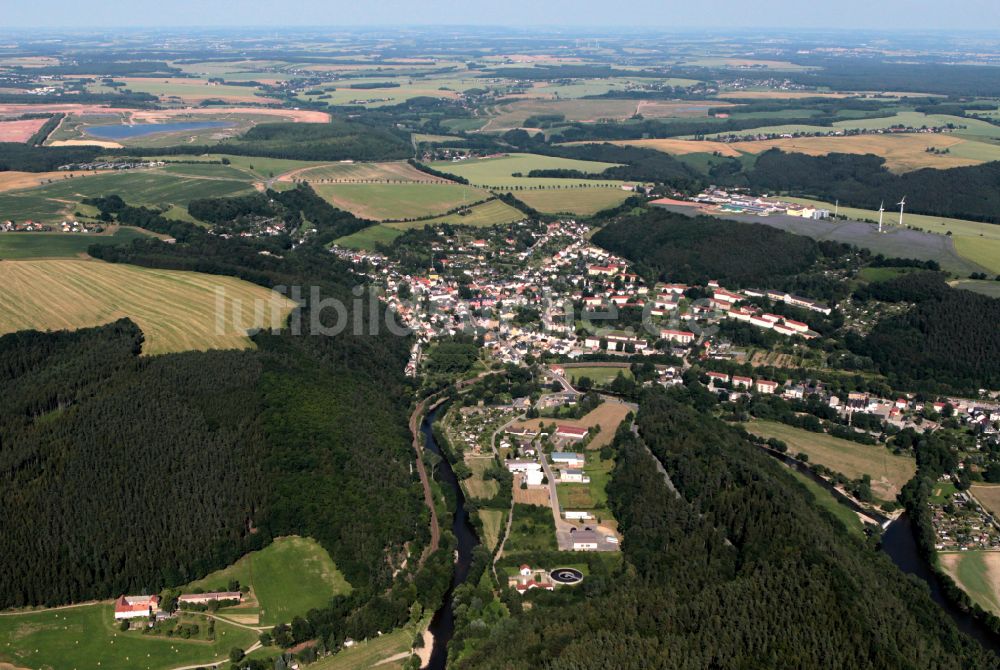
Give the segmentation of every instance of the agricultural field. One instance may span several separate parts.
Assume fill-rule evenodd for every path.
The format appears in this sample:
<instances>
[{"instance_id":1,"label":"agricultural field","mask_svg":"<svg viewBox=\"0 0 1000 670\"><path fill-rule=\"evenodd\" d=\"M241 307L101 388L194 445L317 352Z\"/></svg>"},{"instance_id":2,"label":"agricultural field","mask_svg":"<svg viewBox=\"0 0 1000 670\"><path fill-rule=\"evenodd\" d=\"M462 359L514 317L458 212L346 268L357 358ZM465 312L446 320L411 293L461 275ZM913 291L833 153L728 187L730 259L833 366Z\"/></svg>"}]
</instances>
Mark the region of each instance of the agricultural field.
<instances>
[{"instance_id":1,"label":"agricultural field","mask_svg":"<svg viewBox=\"0 0 1000 670\"><path fill-rule=\"evenodd\" d=\"M48 119L42 118L37 119L13 120L6 121L0 119L0 142L25 142L29 139L46 123Z\"/></svg>"},{"instance_id":2,"label":"agricultural field","mask_svg":"<svg viewBox=\"0 0 1000 670\"><path fill-rule=\"evenodd\" d=\"M45 223L60 222L72 216L81 199L120 193L129 204L167 208L171 205L185 206L193 199L213 197L224 197L247 193L253 189L248 175L241 179L234 176L230 178L175 175L162 169L145 169L132 171L99 174L94 176L56 181L39 187L0 194L0 218L18 221L32 220Z\"/></svg>"},{"instance_id":3,"label":"agricultural field","mask_svg":"<svg viewBox=\"0 0 1000 670\"><path fill-rule=\"evenodd\" d=\"M231 566L188 584L181 590L186 592L199 588L205 591L226 590L230 580L238 580L241 585L249 585L259 610L259 624L267 625L290 621L294 616L303 615L311 609L325 606L330 597L350 593L351 587L335 565L327 551L311 538L290 536L279 538L263 549L249 553ZM226 608L220 613L227 616L242 608Z\"/></svg>"},{"instance_id":4,"label":"agricultural field","mask_svg":"<svg viewBox=\"0 0 1000 670\"><path fill-rule=\"evenodd\" d=\"M516 196L526 204L542 213L555 214L562 213L585 216L619 205L633 194L618 187L609 186L592 188L566 188L519 191Z\"/></svg>"},{"instance_id":5,"label":"agricultural field","mask_svg":"<svg viewBox=\"0 0 1000 670\"><path fill-rule=\"evenodd\" d=\"M1000 274L1000 225L929 215L904 213L904 224L908 227L912 227L950 239L957 254L991 272ZM840 206L840 212L853 219L877 221L878 211ZM794 198L784 198L789 201L832 209L832 204L810 199ZM884 218L884 226L896 226L898 231L899 212L885 211ZM906 257L914 257L912 253L907 253L905 248L900 248L887 255ZM868 246L859 242L859 246Z\"/></svg>"},{"instance_id":6,"label":"agricultural field","mask_svg":"<svg viewBox=\"0 0 1000 670\"><path fill-rule=\"evenodd\" d=\"M734 149L732 144L721 142L705 140L693 140L669 138L658 139L621 140L609 142L618 146L631 146L651 149L674 155L681 155L706 153L710 154L716 152L723 156L730 157L739 157L742 153ZM570 142L566 145L575 145L589 144L593 142Z\"/></svg>"},{"instance_id":7,"label":"agricultural field","mask_svg":"<svg viewBox=\"0 0 1000 670\"><path fill-rule=\"evenodd\" d=\"M992 485L974 484L970 490L973 496L996 517L1000 517L1000 486Z\"/></svg>"},{"instance_id":8,"label":"agricultural field","mask_svg":"<svg viewBox=\"0 0 1000 670\"><path fill-rule=\"evenodd\" d=\"M864 539L864 525L856 514L850 509L837 501L829 491L804 474L793 468L788 468L789 473L797 479L812 495L817 505L830 512L845 525L849 533L860 539Z\"/></svg>"},{"instance_id":9,"label":"agricultural field","mask_svg":"<svg viewBox=\"0 0 1000 670\"><path fill-rule=\"evenodd\" d=\"M471 184L488 188L537 187L569 186L574 184L590 187L610 184L621 185L619 181L598 181L569 179L514 177L516 173L527 175L531 170L552 169L570 169L593 173L600 173L616 164L577 160L531 154L511 154L496 158L470 159L463 161L444 161L432 163L431 167L446 173L457 175L468 179Z\"/></svg>"},{"instance_id":10,"label":"agricultural field","mask_svg":"<svg viewBox=\"0 0 1000 670\"><path fill-rule=\"evenodd\" d=\"M725 90L719 92L718 97L726 99L747 100L760 100L785 99L830 98L834 99L852 97L856 94L849 93L837 93L821 91L745 90L730 91Z\"/></svg>"},{"instance_id":11,"label":"agricultural field","mask_svg":"<svg viewBox=\"0 0 1000 670\"><path fill-rule=\"evenodd\" d=\"M481 508L477 512L483 524L483 544L491 551L497 546L503 531L506 520L506 510L490 509Z\"/></svg>"},{"instance_id":12,"label":"agricultural field","mask_svg":"<svg viewBox=\"0 0 1000 670\"><path fill-rule=\"evenodd\" d=\"M166 670L187 665L206 665L226 659L232 647L248 648L257 640L257 632L222 621L215 621L215 641L144 634L138 630L122 632L114 622L112 603L103 603L12 614L0 614L0 666L10 662L9 668L57 668L61 670L81 670L99 667L103 670ZM202 630L207 630L207 618L199 616L192 618Z\"/></svg>"},{"instance_id":13,"label":"agricultural field","mask_svg":"<svg viewBox=\"0 0 1000 670\"><path fill-rule=\"evenodd\" d=\"M815 433L776 422L764 421L754 421L743 425L749 432L767 438L773 437L783 441L788 445L789 454L806 453L809 457L809 462L819 464L855 480L866 474L872 477L871 489L875 497L883 501L893 501L904 484L912 478L916 470L915 462L910 458L893 454L883 446L861 444L820 433Z\"/></svg>"},{"instance_id":14,"label":"agricultural field","mask_svg":"<svg viewBox=\"0 0 1000 670\"><path fill-rule=\"evenodd\" d=\"M0 233L0 259L15 260L50 258L73 258L85 256L88 248L94 244L113 245L126 243L134 239L149 238L150 234L138 228L117 226L103 234L84 234L53 232L49 233Z\"/></svg>"},{"instance_id":15,"label":"agricultural field","mask_svg":"<svg viewBox=\"0 0 1000 670\"><path fill-rule=\"evenodd\" d=\"M94 171L73 171L31 172L7 171L0 173L0 193L33 188L46 185L57 181L85 177L95 176L101 173Z\"/></svg>"},{"instance_id":16,"label":"agricultural field","mask_svg":"<svg viewBox=\"0 0 1000 670\"><path fill-rule=\"evenodd\" d=\"M490 110L494 115L482 129L487 132L508 130L521 127L530 116L562 114L568 121L595 122L602 119L624 120L634 115L641 104L638 100L600 99L598 100L517 100L498 105Z\"/></svg>"},{"instance_id":17,"label":"agricultural field","mask_svg":"<svg viewBox=\"0 0 1000 670\"><path fill-rule=\"evenodd\" d=\"M494 199L454 213L423 220L406 222L392 222L383 225L400 231L415 228L420 228L446 223L456 225L478 227L487 227L506 224L524 220L525 216L522 212L498 199Z\"/></svg>"},{"instance_id":18,"label":"agricultural field","mask_svg":"<svg viewBox=\"0 0 1000 670\"><path fill-rule=\"evenodd\" d=\"M937 556L941 567L969 596L980 607L995 614L1000 614L1000 552L990 551L969 551L965 552L939 552Z\"/></svg>"},{"instance_id":19,"label":"agricultural field","mask_svg":"<svg viewBox=\"0 0 1000 670\"><path fill-rule=\"evenodd\" d=\"M417 80L408 84L408 80L390 75L385 75L371 79L353 79L350 83L361 84L387 82L394 82L400 85L375 88L349 88L350 84L338 82L335 86L321 86L317 88L318 94L309 92L298 95L297 99L304 101L320 101L332 105L355 105L374 108L390 105L397 105L417 97L428 97L446 99L457 99L460 95L457 91L449 89L444 83L431 80Z\"/></svg>"},{"instance_id":20,"label":"agricultural field","mask_svg":"<svg viewBox=\"0 0 1000 670\"><path fill-rule=\"evenodd\" d=\"M334 240L335 244L345 248L358 249L373 251L377 249L379 245L389 245L398 237L403 234L402 230L390 227L386 224L370 226L352 234Z\"/></svg>"},{"instance_id":21,"label":"agricultural field","mask_svg":"<svg viewBox=\"0 0 1000 670\"><path fill-rule=\"evenodd\" d=\"M254 326L281 327L294 305L285 298L264 288L234 278L189 272L151 269L86 260L33 260L0 263L0 284L5 288L0 294L0 334L27 329L56 330L92 327L126 317L136 322L145 334L144 354L150 355L191 350L250 348L252 344L245 332ZM218 291L224 291L224 314L217 314ZM254 312L258 304L261 309L261 323L256 323Z\"/></svg>"},{"instance_id":22,"label":"agricultural field","mask_svg":"<svg viewBox=\"0 0 1000 670\"><path fill-rule=\"evenodd\" d=\"M400 182L417 183L451 183L447 180L422 172L404 161L377 163L340 163L326 164L285 174L280 177L281 182L295 180L316 183L366 183L375 182L396 183Z\"/></svg>"},{"instance_id":23,"label":"agricultural field","mask_svg":"<svg viewBox=\"0 0 1000 670\"><path fill-rule=\"evenodd\" d=\"M289 173L316 167L324 166L329 164L321 161L308 161L283 159L255 156L243 156L224 154L197 154L155 157L156 160L168 163L176 162L181 163L220 163L223 159L228 160L231 167L245 171L254 179L265 179L278 178L279 182ZM144 160L155 160L148 158Z\"/></svg>"},{"instance_id":24,"label":"agricultural field","mask_svg":"<svg viewBox=\"0 0 1000 670\"><path fill-rule=\"evenodd\" d=\"M737 142L729 144L730 149L757 155L774 147L789 153L795 152L815 156L821 156L831 153L874 154L886 159L886 166L894 172L900 173L925 168L945 169L978 164L1000 159L1000 145L968 140L951 134L897 134L893 135L865 135L788 138L772 140ZM937 153L927 152L928 147L949 153Z\"/></svg>"},{"instance_id":25,"label":"agricultural field","mask_svg":"<svg viewBox=\"0 0 1000 670\"><path fill-rule=\"evenodd\" d=\"M114 77L115 81L123 82L129 90L139 93L147 93L158 97L164 102L178 101L188 104L197 104L208 99L225 101L231 103L259 103L271 102L275 100L255 95L261 90L257 87L239 86L211 83L207 79L147 77ZM114 89L99 82L88 85L88 91L95 93L105 93L114 92Z\"/></svg>"},{"instance_id":26,"label":"agricultural field","mask_svg":"<svg viewBox=\"0 0 1000 670\"><path fill-rule=\"evenodd\" d=\"M787 71L807 70L815 68L784 61L735 57L709 57L708 56L686 60L682 63L687 66L714 68L750 68L766 70Z\"/></svg>"},{"instance_id":27,"label":"agricultural field","mask_svg":"<svg viewBox=\"0 0 1000 670\"><path fill-rule=\"evenodd\" d=\"M490 197L488 192L475 187L449 183L353 184L325 184L314 184L315 191L334 206L351 212L361 218L378 221L420 218L442 214L465 203L471 204Z\"/></svg>"}]
</instances>

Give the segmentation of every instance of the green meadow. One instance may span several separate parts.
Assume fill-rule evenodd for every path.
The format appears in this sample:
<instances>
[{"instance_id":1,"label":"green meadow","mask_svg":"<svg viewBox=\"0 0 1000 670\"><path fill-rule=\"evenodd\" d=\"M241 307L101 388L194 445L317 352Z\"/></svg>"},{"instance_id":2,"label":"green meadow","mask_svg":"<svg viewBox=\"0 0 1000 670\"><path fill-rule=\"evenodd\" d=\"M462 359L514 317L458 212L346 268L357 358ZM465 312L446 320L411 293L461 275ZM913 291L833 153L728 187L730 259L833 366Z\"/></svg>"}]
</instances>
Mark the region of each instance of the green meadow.
<instances>
[{"instance_id":1,"label":"green meadow","mask_svg":"<svg viewBox=\"0 0 1000 670\"><path fill-rule=\"evenodd\" d=\"M245 585L249 585L257 603L261 626L290 621L294 616L303 615L311 609L325 606L332 596L350 593L351 587L332 561L330 554L313 539L289 536L277 539L262 550L249 553L232 565L185 586L184 592L199 588L205 591L227 590L229 582L234 579ZM235 610L223 610L222 613L244 613L248 608L239 608Z\"/></svg>"},{"instance_id":2,"label":"green meadow","mask_svg":"<svg viewBox=\"0 0 1000 670\"><path fill-rule=\"evenodd\" d=\"M233 647L247 648L256 641L257 632L216 620L214 641L144 634L138 630L120 631L113 619L113 607L110 602L68 608L0 615L0 662L12 664L16 668L39 668L65 670L165 670L187 665L208 664L224 659ZM190 616L189 620L196 622L201 630L199 637L204 637L208 622L204 616Z\"/></svg>"},{"instance_id":3,"label":"green meadow","mask_svg":"<svg viewBox=\"0 0 1000 670\"><path fill-rule=\"evenodd\" d=\"M489 192L470 186L446 183L399 183L395 184L314 184L315 191L334 206L351 212L361 218L378 221L425 217L444 213L463 204L471 204L490 197Z\"/></svg>"},{"instance_id":4,"label":"green meadow","mask_svg":"<svg viewBox=\"0 0 1000 670\"><path fill-rule=\"evenodd\" d=\"M530 178L526 176L533 170L554 169L577 170L590 173L600 173L616 164L609 163L569 159L531 154L514 154L495 158L471 159L460 161L442 161L433 163L432 167L443 172L467 178L471 184L491 188L530 187L549 187L564 186L572 184L590 186L602 184L620 184L621 182L612 180L600 181L553 178ZM514 176L521 173L521 177Z\"/></svg>"}]
</instances>

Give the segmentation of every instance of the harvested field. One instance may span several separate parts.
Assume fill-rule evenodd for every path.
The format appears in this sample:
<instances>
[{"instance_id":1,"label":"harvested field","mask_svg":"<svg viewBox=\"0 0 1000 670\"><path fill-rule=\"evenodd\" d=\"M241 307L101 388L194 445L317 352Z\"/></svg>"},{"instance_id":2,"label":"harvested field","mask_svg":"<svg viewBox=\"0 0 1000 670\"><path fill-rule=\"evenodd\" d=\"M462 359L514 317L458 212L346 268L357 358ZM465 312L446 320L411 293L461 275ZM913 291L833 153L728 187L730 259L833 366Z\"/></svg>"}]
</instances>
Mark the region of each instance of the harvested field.
<instances>
[{"instance_id":1,"label":"harvested field","mask_svg":"<svg viewBox=\"0 0 1000 670\"><path fill-rule=\"evenodd\" d=\"M856 94L824 92L804 91L786 91L775 90L771 91L720 91L717 97L728 99L757 100L782 99L827 98L842 98L851 97Z\"/></svg>"},{"instance_id":2,"label":"harvested field","mask_svg":"<svg viewBox=\"0 0 1000 670\"><path fill-rule=\"evenodd\" d=\"M129 89L136 92L147 93L164 99L175 98L188 103L198 103L205 100L220 100L231 103L253 103L278 102L272 99L255 95L259 88L210 83L207 79L150 77L120 77L115 80L124 82ZM90 84L89 89L95 92L105 92L112 90L100 84Z\"/></svg>"},{"instance_id":3,"label":"harvested field","mask_svg":"<svg viewBox=\"0 0 1000 670\"><path fill-rule=\"evenodd\" d=\"M872 477L871 487L874 496L880 500L890 501L894 500L904 484L913 477L916 467L912 458L892 454L886 447L879 445L866 445L834 437L824 433L815 433L776 422L764 421L755 421L743 424L748 432L768 438L774 437L785 442L791 455L801 452L808 454L810 463L817 463L854 480L866 474Z\"/></svg>"},{"instance_id":4,"label":"harvested field","mask_svg":"<svg viewBox=\"0 0 1000 670\"><path fill-rule=\"evenodd\" d=\"M627 140L614 141L609 143L619 146L630 146L651 149L674 155L683 155L695 153L707 153L718 152L727 157L739 157L742 153L734 149L733 145L722 142L665 138L665 139ZM570 142L569 145L589 144L593 142Z\"/></svg>"},{"instance_id":5,"label":"harvested field","mask_svg":"<svg viewBox=\"0 0 1000 670\"><path fill-rule=\"evenodd\" d=\"M403 161L396 162L370 163L336 163L298 170L281 175L278 181L304 181L312 183L397 183L401 182L416 183L451 183L450 181L423 172Z\"/></svg>"},{"instance_id":6,"label":"harvested field","mask_svg":"<svg viewBox=\"0 0 1000 670\"><path fill-rule=\"evenodd\" d=\"M76 146L94 146L111 149L116 149L123 148L123 145L117 142L111 141L91 139L74 139L70 140L58 140L47 143L47 146L57 147Z\"/></svg>"},{"instance_id":7,"label":"harvested field","mask_svg":"<svg viewBox=\"0 0 1000 670\"><path fill-rule=\"evenodd\" d=\"M41 118L37 119L6 121L0 121L0 142L25 142L35 134L48 119Z\"/></svg>"},{"instance_id":8,"label":"harvested field","mask_svg":"<svg viewBox=\"0 0 1000 670\"><path fill-rule=\"evenodd\" d=\"M638 102L637 113L647 118L670 118L705 117L710 108L721 108L734 106L729 103L718 101L690 101L678 102L651 100L645 100Z\"/></svg>"},{"instance_id":9,"label":"harvested field","mask_svg":"<svg viewBox=\"0 0 1000 670\"><path fill-rule=\"evenodd\" d=\"M179 271L159 270L85 260L40 260L0 263L0 284L5 288L0 294L0 333L28 329L49 330L72 329L95 326L129 316L145 333L144 354L156 354L192 350L247 348L253 346L245 332L254 326L255 305L262 307L260 325L280 327L293 306L290 301L266 289L234 278ZM226 309L219 315L216 310L218 290L224 291Z\"/></svg>"},{"instance_id":10,"label":"harvested field","mask_svg":"<svg viewBox=\"0 0 1000 670\"><path fill-rule=\"evenodd\" d=\"M422 228L428 225L435 225L446 223L457 225L477 227L486 227L500 225L524 220L525 216L522 212L498 199L494 199L464 210L465 214L458 212L429 219L416 221L387 223L383 225L400 231L415 228Z\"/></svg>"},{"instance_id":11,"label":"harvested field","mask_svg":"<svg viewBox=\"0 0 1000 670\"><path fill-rule=\"evenodd\" d=\"M887 167L894 172L906 172L923 168L945 169L978 164L988 161L960 155L963 144L970 153L982 153L985 159L992 150L995 154L994 160L1000 160L1000 146L968 141L950 134L887 134L883 135L865 135L793 138L733 143L729 146L738 151L757 154L773 148L815 156L821 156L831 153L874 154L885 158ZM930 147L940 151L948 150L948 154L932 153L925 150Z\"/></svg>"},{"instance_id":12,"label":"harvested field","mask_svg":"<svg viewBox=\"0 0 1000 670\"><path fill-rule=\"evenodd\" d=\"M1000 517L1000 485L988 485L974 484L970 490L974 497L996 517Z\"/></svg>"}]
</instances>

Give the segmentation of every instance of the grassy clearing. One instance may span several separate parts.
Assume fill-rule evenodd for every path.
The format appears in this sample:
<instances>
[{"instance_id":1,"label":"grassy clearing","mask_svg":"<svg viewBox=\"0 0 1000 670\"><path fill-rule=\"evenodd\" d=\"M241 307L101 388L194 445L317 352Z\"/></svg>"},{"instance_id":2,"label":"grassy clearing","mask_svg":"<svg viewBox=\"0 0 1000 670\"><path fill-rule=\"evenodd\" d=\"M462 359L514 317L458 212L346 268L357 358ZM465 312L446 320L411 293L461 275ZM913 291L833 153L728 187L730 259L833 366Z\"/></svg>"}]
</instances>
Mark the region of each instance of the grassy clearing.
<instances>
[{"instance_id":1,"label":"grassy clearing","mask_svg":"<svg viewBox=\"0 0 1000 670\"><path fill-rule=\"evenodd\" d=\"M616 187L601 187L593 188L552 189L517 192L517 197L531 207L541 212L550 214L565 213L579 215L590 215L602 210L617 206L632 194Z\"/></svg>"},{"instance_id":2,"label":"grassy clearing","mask_svg":"<svg viewBox=\"0 0 1000 670\"><path fill-rule=\"evenodd\" d=\"M324 184L314 184L315 191L334 206L349 211L362 218L379 221L394 219L416 218L441 214L461 205L483 200L490 196L487 192L474 187L448 183L356 184Z\"/></svg>"},{"instance_id":3,"label":"grassy clearing","mask_svg":"<svg viewBox=\"0 0 1000 670\"><path fill-rule=\"evenodd\" d=\"M127 316L139 325L145 334L144 354L156 354L192 350L248 348L253 345L245 333L252 326L255 301L260 301L264 326L281 325L292 308L290 301L264 288L233 278L189 272L151 269L93 261L71 260L40 260L0 263L0 284L5 288L0 294L0 333L27 329L50 330L74 329L99 325ZM216 314L217 289L224 291L226 309L223 314ZM242 313L237 313L236 304L243 304Z\"/></svg>"},{"instance_id":4,"label":"grassy clearing","mask_svg":"<svg viewBox=\"0 0 1000 670\"><path fill-rule=\"evenodd\" d=\"M555 534L555 526L551 508L534 505L518 504L514 505L514 510L510 533L504 548L505 554L523 551L557 551L558 547Z\"/></svg>"},{"instance_id":5,"label":"grassy clearing","mask_svg":"<svg viewBox=\"0 0 1000 670\"><path fill-rule=\"evenodd\" d=\"M773 437L783 441L788 445L790 455L802 452L808 454L810 463L817 463L854 480L868 473L872 479L872 490L875 497L884 501L893 501L903 485L912 478L916 469L913 459L893 454L883 446L865 445L834 437L826 434L814 433L779 423L767 421L755 421L744 425L749 432L768 438Z\"/></svg>"},{"instance_id":6,"label":"grassy clearing","mask_svg":"<svg viewBox=\"0 0 1000 670\"><path fill-rule=\"evenodd\" d=\"M575 367L564 366L566 377L575 385L580 378L587 377L596 385L603 385L610 384L617 376L619 372L629 379L634 378L628 365L610 365L606 366L583 366Z\"/></svg>"},{"instance_id":7,"label":"grassy clearing","mask_svg":"<svg viewBox=\"0 0 1000 670\"><path fill-rule=\"evenodd\" d=\"M113 608L110 602L70 608L0 616L0 661L10 663L19 668L57 668L61 670L81 670L99 667L103 670L165 670L185 665L208 664L222 660L233 647L248 648L256 639L257 633L219 621L215 622L216 639L212 641L145 635L138 631L120 632L113 620ZM207 620L197 616L201 629L207 629Z\"/></svg>"},{"instance_id":8,"label":"grassy clearing","mask_svg":"<svg viewBox=\"0 0 1000 670\"><path fill-rule=\"evenodd\" d=\"M0 233L0 259L17 260L40 258L72 258L85 255L89 246L97 244L123 244L135 239L150 238L149 234L139 229L128 227L121 227L109 234L105 234L39 233Z\"/></svg>"},{"instance_id":9,"label":"grassy clearing","mask_svg":"<svg viewBox=\"0 0 1000 670\"><path fill-rule=\"evenodd\" d=\"M485 546L492 551L498 544L506 519L506 511L493 509L480 509L478 512L483 525L483 532L484 536L482 540Z\"/></svg>"},{"instance_id":10,"label":"grassy clearing","mask_svg":"<svg viewBox=\"0 0 1000 670\"><path fill-rule=\"evenodd\" d=\"M465 457L465 463L473 473L472 477L463 480L463 486L468 496L475 499L491 499L499 490L499 484L494 480L485 480L482 475L494 464L493 456L474 456L470 454Z\"/></svg>"},{"instance_id":11,"label":"grassy clearing","mask_svg":"<svg viewBox=\"0 0 1000 670\"><path fill-rule=\"evenodd\" d=\"M966 552L940 552L938 557L941 567L956 581L972 600L983 608L994 613L1000 613L1000 552L970 551Z\"/></svg>"},{"instance_id":12,"label":"grassy clearing","mask_svg":"<svg viewBox=\"0 0 1000 670\"><path fill-rule=\"evenodd\" d=\"M185 586L185 592L198 588L208 591L226 590L229 581L235 579L250 587L259 607L261 626L290 621L295 616L304 614L311 609L325 606L331 597L351 592L351 587L332 561L330 554L313 539L290 536L279 538L260 551L251 552L232 565ZM235 610L225 609L222 614L232 614Z\"/></svg>"},{"instance_id":13,"label":"grassy clearing","mask_svg":"<svg viewBox=\"0 0 1000 670\"><path fill-rule=\"evenodd\" d=\"M476 205L466 210L464 215L458 212L424 220L405 222L395 222L383 224L397 230L407 230L413 228L420 228L446 223L455 225L479 227L487 227L506 224L524 220L525 216L522 212L498 199Z\"/></svg>"},{"instance_id":14,"label":"grassy clearing","mask_svg":"<svg viewBox=\"0 0 1000 670\"><path fill-rule=\"evenodd\" d=\"M550 178L530 178L526 176L531 170L554 169L571 169L591 173L599 173L616 164L591 161L576 160L529 154L515 154L495 158L479 159L470 159L463 161L444 161L433 163L432 167L446 173L453 174L466 178L474 185L492 188L531 187L550 187L577 184L591 187L604 184L621 184L619 181L598 181ZM517 172L523 177L513 177Z\"/></svg>"},{"instance_id":15,"label":"grassy clearing","mask_svg":"<svg viewBox=\"0 0 1000 670\"><path fill-rule=\"evenodd\" d=\"M310 670L366 670L377 666L381 670L394 670L402 667L402 663L380 663L384 660L410 651L416 635L429 624L429 618L415 626L408 626L379 637L359 642L353 647L324 658L309 666Z\"/></svg>"},{"instance_id":16,"label":"grassy clearing","mask_svg":"<svg viewBox=\"0 0 1000 670\"><path fill-rule=\"evenodd\" d=\"M388 245L403 233L403 231L390 227L384 223L368 227L350 235L336 239L333 243L346 248L374 251L381 245Z\"/></svg>"},{"instance_id":17,"label":"grassy clearing","mask_svg":"<svg viewBox=\"0 0 1000 670\"><path fill-rule=\"evenodd\" d=\"M837 501L832 494L807 476L792 468L788 468L789 472L802 484L807 488L812 495L815 502L818 506L830 512L843 523L849 533L859 538L864 538L864 525L854 512Z\"/></svg>"},{"instance_id":18,"label":"grassy clearing","mask_svg":"<svg viewBox=\"0 0 1000 670\"><path fill-rule=\"evenodd\" d=\"M306 161L270 158L257 156L242 156L222 154L211 154L195 155L181 155L158 157L154 159L169 163L174 162L194 161L199 162L220 162L224 158L230 161L230 166L246 171L256 178L268 178L286 173L295 170L299 170L326 165L326 163L319 161Z\"/></svg>"}]
</instances>

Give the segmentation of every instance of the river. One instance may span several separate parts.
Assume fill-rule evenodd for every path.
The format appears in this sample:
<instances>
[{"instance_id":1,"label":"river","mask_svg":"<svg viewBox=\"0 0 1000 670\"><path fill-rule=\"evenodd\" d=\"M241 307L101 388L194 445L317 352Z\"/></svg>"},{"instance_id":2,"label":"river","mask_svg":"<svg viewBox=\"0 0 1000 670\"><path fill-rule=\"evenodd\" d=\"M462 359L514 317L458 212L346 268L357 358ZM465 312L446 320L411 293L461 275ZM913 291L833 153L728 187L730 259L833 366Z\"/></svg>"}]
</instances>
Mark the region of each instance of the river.
<instances>
[{"instance_id":1,"label":"river","mask_svg":"<svg viewBox=\"0 0 1000 670\"><path fill-rule=\"evenodd\" d=\"M442 461L437 470L437 481L452 491L457 502L452 522L452 531L457 540L457 556L451 581L440 609L436 611L429 625L429 631L433 637L433 644L429 662L424 668L428 670L444 670L446 666L448 645L453 636L455 624L452 604L454 589L465 581L468 575L472 559L472 551L480 542L465 507L465 496L448 460L441 451L433 435L432 426L441 408L434 410L425 417L421 425L421 430L425 440L425 448L442 457Z\"/></svg>"}]
</instances>

